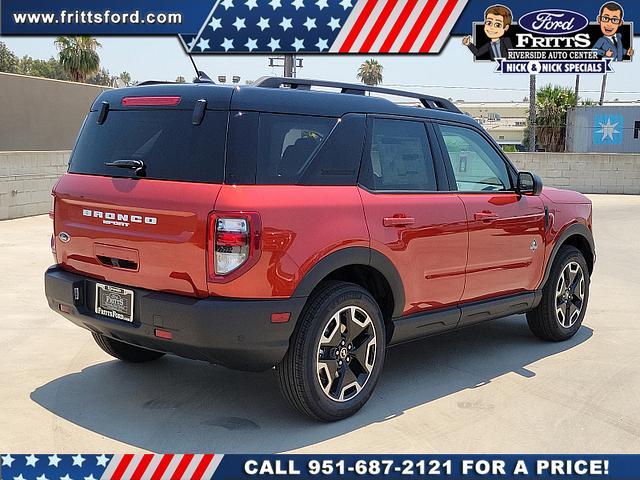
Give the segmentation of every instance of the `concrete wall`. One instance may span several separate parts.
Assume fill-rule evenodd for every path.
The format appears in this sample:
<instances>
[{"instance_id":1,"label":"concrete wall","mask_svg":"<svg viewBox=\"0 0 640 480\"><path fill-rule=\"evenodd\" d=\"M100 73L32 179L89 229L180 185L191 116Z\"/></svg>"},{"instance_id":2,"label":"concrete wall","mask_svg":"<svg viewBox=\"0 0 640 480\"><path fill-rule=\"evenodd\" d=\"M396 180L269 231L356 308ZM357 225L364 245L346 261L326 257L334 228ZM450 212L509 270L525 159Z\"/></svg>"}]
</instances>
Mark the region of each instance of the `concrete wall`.
<instances>
[{"instance_id":1,"label":"concrete wall","mask_svg":"<svg viewBox=\"0 0 640 480\"><path fill-rule=\"evenodd\" d=\"M70 151L56 151L42 152L32 151L0 152L0 220L48 213L51 206L51 190L57 180L66 170Z\"/></svg>"},{"instance_id":2,"label":"concrete wall","mask_svg":"<svg viewBox=\"0 0 640 480\"><path fill-rule=\"evenodd\" d=\"M0 151L68 150L72 148L81 125L93 101L106 87L4 73L0 73Z\"/></svg>"},{"instance_id":3,"label":"concrete wall","mask_svg":"<svg viewBox=\"0 0 640 480\"><path fill-rule=\"evenodd\" d=\"M596 154L512 153L508 155L519 169L531 171L540 175L546 185L575 190L586 193L640 194L640 155L612 154L608 155ZM0 220L47 213L51 205L50 192L60 175L66 171L70 151L33 152L0 152Z\"/></svg>"},{"instance_id":4,"label":"concrete wall","mask_svg":"<svg viewBox=\"0 0 640 480\"><path fill-rule=\"evenodd\" d=\"M585 193L634 194L640 194L640 154L601 154L579 153L510 153L509 156L518 168L536 173L542 177L545 185L574 190Z\"/></svg>"}]
</instances>

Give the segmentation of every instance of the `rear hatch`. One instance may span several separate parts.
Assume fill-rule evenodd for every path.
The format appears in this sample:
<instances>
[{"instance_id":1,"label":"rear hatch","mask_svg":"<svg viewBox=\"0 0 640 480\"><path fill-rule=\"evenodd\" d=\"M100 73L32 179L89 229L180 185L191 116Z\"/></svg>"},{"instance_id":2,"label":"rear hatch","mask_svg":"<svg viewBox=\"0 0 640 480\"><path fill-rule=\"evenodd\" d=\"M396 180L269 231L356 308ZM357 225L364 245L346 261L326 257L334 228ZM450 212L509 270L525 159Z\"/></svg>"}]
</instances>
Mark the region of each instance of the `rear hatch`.
<instances>
[{"instance_id":1,"label":"rear hatch","mask_svg":"<svg viewBox=\"0 0 640 480\"><path fill-rule=\"evenodd\" d=\"M55 249L58 262L67 270L80 273L111 283L200 297L207 296L206 247L207 217L214 207L224 176L225 150L228 109L232 89L207 85L155 85L105 92L96 100L85 122L71 157L69 169L54 188Z\"/></svg>"}]
</instances>

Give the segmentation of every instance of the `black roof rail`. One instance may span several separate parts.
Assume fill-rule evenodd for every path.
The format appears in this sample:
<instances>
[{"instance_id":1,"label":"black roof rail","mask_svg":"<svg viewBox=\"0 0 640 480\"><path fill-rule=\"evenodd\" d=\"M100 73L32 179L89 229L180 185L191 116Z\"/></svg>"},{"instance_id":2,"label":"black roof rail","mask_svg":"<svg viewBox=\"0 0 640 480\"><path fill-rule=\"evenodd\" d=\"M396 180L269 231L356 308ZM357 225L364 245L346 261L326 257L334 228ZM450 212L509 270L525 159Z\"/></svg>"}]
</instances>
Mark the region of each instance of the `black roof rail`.
<instances>
[{"instance_id":1,"label":"black roof rail","mask_svg":"<svg viewBox=\"0 0 640 480\"><path fill-rule=\"evenodd\" d=\"M267 76L259 78L251 86L266 88L279 88L283 86L288 86L293 89L304 90L310 90L312 86L316 86L340 89L341 93L350 94L363 95L367 92L371 92L391 95L418 99L425 108L448 111L454 113L463 113L450 101L443 98L412 92L381 87L374 87L365 85L321 80L303 79L284 77L274 77Z\"/></svg>"}]
</instances>

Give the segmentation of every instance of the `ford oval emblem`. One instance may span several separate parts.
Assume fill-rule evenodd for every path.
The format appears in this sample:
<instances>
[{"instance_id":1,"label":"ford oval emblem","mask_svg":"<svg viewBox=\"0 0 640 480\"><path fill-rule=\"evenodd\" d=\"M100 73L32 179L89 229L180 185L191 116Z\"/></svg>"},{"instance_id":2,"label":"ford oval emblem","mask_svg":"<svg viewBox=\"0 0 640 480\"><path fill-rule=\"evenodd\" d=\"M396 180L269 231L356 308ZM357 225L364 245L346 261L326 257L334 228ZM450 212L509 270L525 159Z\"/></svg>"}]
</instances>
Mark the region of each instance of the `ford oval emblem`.
<instances>
[{"instance_id":1,"label":"ford oval emblem","mask_svg":"<svg viewBox=\"0 0 640 480\"><path fill-rule=\"evenodd\" d=\"M60 232L58 236L61 242L65 243L69 242L71 237L70 236L68 233L64 232Z\"/></svg>"},{"instance_id":2,"label":"ford oval emblem","mask_svg":"<svg viewBox=\"0 0 640 480\"><path fill-rule=\"evenodd\" d=\"M519 20L520 27L532 33L543 35L566 35L578 32L586 28L589 24L588 18L580 13L572 11L560 9L549 9L530 12L522 16Z\"/></svg>"}]
</instances>

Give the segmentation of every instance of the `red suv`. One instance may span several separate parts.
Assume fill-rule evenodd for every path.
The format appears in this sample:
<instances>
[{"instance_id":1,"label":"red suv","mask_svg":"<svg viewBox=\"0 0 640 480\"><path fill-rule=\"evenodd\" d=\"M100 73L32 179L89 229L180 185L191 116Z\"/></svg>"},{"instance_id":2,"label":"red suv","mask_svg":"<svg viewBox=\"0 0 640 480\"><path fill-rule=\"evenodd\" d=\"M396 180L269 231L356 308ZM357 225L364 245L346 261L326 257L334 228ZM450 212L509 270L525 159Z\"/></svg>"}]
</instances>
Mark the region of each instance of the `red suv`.
<instances>
[{"instance_id":1,"label":"red suv","mask_svg":"<svg viewBox=\"0 0 640 480\"><path fill-rule=\"evenodd\" d=\"M247 87L147 83L137 87L106 91L95 100L70 159L69 170L54 187L54 231L52 246L56 264L45 273L46 295L51 309L91 332L99 346L114 357L131 362L151 361L169 353L244 370L277 369L284 396L298 411L325 422L353 415L368 400L380 376L388 346L525 311L532 333L548 341L566 340L577 332L585 315L595 257L590 200L576 192L545 188L534 174L518 171L482 127L445 99L407 92L340 83L286 78L264 78ZM387 94L418 99L423 108L393 104Z\"/></svg>"}]
</instances>

